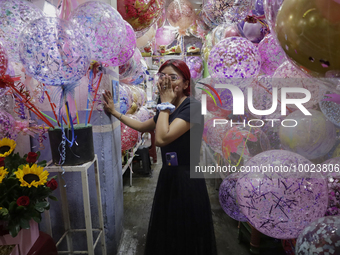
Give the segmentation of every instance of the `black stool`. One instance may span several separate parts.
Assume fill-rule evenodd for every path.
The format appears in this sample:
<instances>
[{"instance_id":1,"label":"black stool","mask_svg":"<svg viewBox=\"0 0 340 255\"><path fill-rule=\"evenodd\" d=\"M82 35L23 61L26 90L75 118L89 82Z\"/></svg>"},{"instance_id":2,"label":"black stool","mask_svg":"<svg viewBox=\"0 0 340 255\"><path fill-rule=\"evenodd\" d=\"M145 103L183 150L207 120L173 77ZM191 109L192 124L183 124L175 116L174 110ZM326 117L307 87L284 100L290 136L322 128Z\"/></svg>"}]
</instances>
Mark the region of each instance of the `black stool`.
<instances>
[{"instance_id":1,"label":"black stool","mask_svg":"<svg viewBox=\"0 0 340 255\"><path fill-rule=\"evenodd\" d=\"M146 175L150 176L152 171L151 170L151 163L149 153L149 148L146 146L140 146L136 151L132 162L132 166L133 172L142 175Z\"/></svg>"}]
</instances>

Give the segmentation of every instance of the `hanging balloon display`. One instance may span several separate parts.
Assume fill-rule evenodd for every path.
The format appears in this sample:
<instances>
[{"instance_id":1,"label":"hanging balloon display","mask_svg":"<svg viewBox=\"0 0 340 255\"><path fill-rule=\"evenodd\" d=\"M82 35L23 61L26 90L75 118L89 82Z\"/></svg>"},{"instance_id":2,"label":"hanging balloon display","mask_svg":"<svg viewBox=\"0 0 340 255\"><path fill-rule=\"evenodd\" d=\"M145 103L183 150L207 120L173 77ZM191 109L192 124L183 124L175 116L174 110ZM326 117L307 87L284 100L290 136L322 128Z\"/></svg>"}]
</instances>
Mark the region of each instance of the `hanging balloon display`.
<instances>
[{"instance_id":1,"label":"hanging balloon display","mask_svg":"<svg viewBox=\"0 0 340 255\"><path fill-rule=\"evenodd\" d=\"M134 31L139 32L145 30L149 28L161 18L164 8L165 0L118 0L117 3L117 8L119 12L123 18L125 20L133 27Z\"/></svg>"},{"instance_id":2,"label":"hanging balloon display","mask_svg":"<svg viewBox=\"0 0 340 255\"><path fill-rule=\"evenodd\" d=\"M297 240L296 245L296 255L322 254L340 254L340 247L339 243L340 235L340 217L336 216L329 216L320 218L311 223L302 231Z\"/></svg>"},{"instance_id":3,"label":"hanging balloon display","mask_svg":"<svg viewBox=\"0 0 340 255\"><path fill-rule=\"evenodd\" d=\"M106 3L97 1L89 1L78 6L72 13L70 17L70 22L79 30L79 34L84 34L91 51L91 56L92 60L105 62L118 56L121 50L120 45L125 45L126 31L125 23L118 11L110 5Z\"/></svg>"},{"instance_id":4,"label":"hanging balloon display","mask_svg":"<svg viewBox=\"0 0 340 255\"><path fill-rule=\"evenodd\" d=\"M20 63L19 52L19 37L22 30L32 21L44 17L43 13L38 7L27 1L23 0L8 0L4 1L0 1L0 32L0 40L6 50L8 57L10 61Z\"/></svg>"},{"instance_id":5,"label":"hanging balloon display","mask_svg":"<svg viewBox=\"0 0 340 255\"><path fill-rule=\"evenodd\" d=\"M264 234L279 239L286 239L297 238L301 231L311 222L321 217L323 217L327 207L328 201L327 183L320 173L311 173L307 171L301 171L301 165L305 168L312 166L312 162L297 154L292 152L281 150L271 150L259 154L251 158L245 166L251 169L258 169L239 178L236 188L238 202L242 212L247 218L252 226ZM290 169L296 169L291 172Z\"/></svg>"},{"instance_id":6,"label":"hanging balloon display","mask_svg":"<svg viewBox=\"0 0 340 255\"><path fill-rule=\"evenodd\" d=\"M319 111L308 109L311 115L306 115L299 110L297 110L287 116L285 122L286 122L285 126L280 126L279 135L283 149L297 153L309 159L314 159L323 156L331 150L335 143L336 139L336 133L334 124L327 120L325 116ZM292 124L294 128L291 127Z\"/></svg>"},{"instance_id":7,"label":"hanging balloon display","mask_svg":"<svg viewBox=\"0 0 340 255\"><path fill-rule=\"evenodd\" d=\"M327 77L327 73L336 73L340 76L340 19L338 14L340 13L340 3L331 0L321 1L311 1L305 0L296 2L295 0L284 0L277 15L276 26L277 37L283 49L289 58L299 66L313 76L322 77ZM287 19L288 16L292 18Z\"/></svg>"},{"instance_id":8,"label":"hanging balloon display","mask_svg":"<svg viewBox=\"0 0 340 255\"><path fill-rule=\"evenodd\" d=\"M223 84L232 84L239 87L246 87L259 73L261 65L261 59L258 50L251 42L244 38L240 37L230 37L221 41L213 47L209 55L208 64L209 73L213 79ZM246 78L252 78L250 79L244 79Z\"/></svg>"},{"instance_id":9,"label":"hanging balloon display","mask_svg":"<svg viewBox=\"0 0 340 255\"><path fill-rule=\"evenodd\" d=\"M111 59L107 63L111 66L119 66L125 64L133 55L135 51L136 47L136 36L134 31L132 27L126 22L125 21L126 33L126 37L123 45L120 46L121 50L117 56Z\"/></svg>"},{"instance_id":10,"label":"hanging balloon display","mask_svg":"<svg viewBox=\"0 0 340 255\"><path fill-rule=\"evenodd\" d=\"M236 184L238 180L243 174L244 173L236 172L238 173L233 173L229 175L224 179L219 188L219 201L222 208L226 214L235 220L243 222L249 221L248 220L241 211L237 200L236 185Z\"/></svg>"},{"instance_id":11,"label":"hanging balloon display","mask_svg":"<svg viewBox=\"0 0 340 255\"><path fill-rule=\"evenodd\" d=\"M196 15L194 9L192 5L189 1L185 0L175 0L177 1L172 1L169 5L167 9L167 19L171 26L176 27L178 27L178 30L181 35L185 35L185 30L190 27L190 26L194 21L196 17Z\"/></svg>"},{"instance_id":12,"label":"hanging balloon display","mask_svg":"<svg viewBox=\"0 0 340 255\"><path fill-rule=\"evenodd\" d=\"M56 18L48 17L50 18L42 18L32 21L22 32L19 39L20 43L20 50L19 52L21 61L28 75L45 84L50 85L64 85L73 84L82 78L88 69L90 64L90 50L82 32L72 26L69 22Z\"/></svg>"}]
</instances>

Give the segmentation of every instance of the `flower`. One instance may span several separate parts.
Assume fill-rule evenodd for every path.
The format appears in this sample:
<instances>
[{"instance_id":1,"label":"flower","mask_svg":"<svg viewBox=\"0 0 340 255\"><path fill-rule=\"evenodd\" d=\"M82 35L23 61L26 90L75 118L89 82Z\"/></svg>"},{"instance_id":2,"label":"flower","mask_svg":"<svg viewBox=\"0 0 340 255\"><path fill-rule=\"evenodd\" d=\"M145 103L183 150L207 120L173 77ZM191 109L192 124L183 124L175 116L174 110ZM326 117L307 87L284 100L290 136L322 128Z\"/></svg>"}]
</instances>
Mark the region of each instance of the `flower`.
<instances>
[{"instance_id":1,"label":"flower","mask_svg":"<svg viewBox=\"0 0 340 255\"><path fill-rule=\"evenodd\" d=\"M33 152L29 152L26 159L27 163L35 163L37 161L38 155L37 153Z\"/></svg>"},{"instance_id":2,"label":"flower","mask_svg":"<svg viewBox=\"0 0 340 255\"><path fill-rule=\"evenodd\" d=\"M46 186L50 188L52 191L56 189L57 189L58 185L57 181L53 178L51 180L46 183Z\"/></svg>"},{"instance_id":3,"label":"flower","mask_svg":"<svg viewBox=\"0 0 340 255\"><path fill-rule=\"evenodd\" d=\"M5 167L0 167L0 185L7 174L8 174L7 169L3 168Z\"/></svg>"},{"instance_id":4,"label":"flower","mask_svg":"<svg viewBox=\"0 0 340 255\"><path fill-rule=\"evenodd\" d=\"M28 206L30 202L30 200L28 196L22 196L18 198L17 201L17 205L20 206Z\"/></svg>"},{"instance_id":5,"label":"flower","mask_svg":"<svg viewBox=\"0 0 340 255\"><path fill-rule=\"evenodd\" d=\"M0 167L4 167L5 165L5 161L4 163L5 158L4 157L0 157Z\"/></svg>"},{"instance_id":6,"label":"flower","mask_svg":"<svg viewBox=\"0 0 340 255\"><path fill-rule=\"evenodd\" d=\"M15 172L14 173L19 180L21 184L20 186L31 188L32 186L37 187L41 185L43 185L47 182L47 178L49 174L48 172L43 170L44 168L39 166L36 164L32 165L31 167L27 164L28 165L24 165L22 169L19 169Z\"/></svg>"},{"instance_id":7,"label":"flower","mask_svg":"<svg viewBox=\"0 0 340 255\"><path fill-rule=\"evenodd\" d=\"M0 157L6 157L12 153L16 146L16 144L14 140L8 138L4 138L0 140Z\"/></svg>"}]
</instances>

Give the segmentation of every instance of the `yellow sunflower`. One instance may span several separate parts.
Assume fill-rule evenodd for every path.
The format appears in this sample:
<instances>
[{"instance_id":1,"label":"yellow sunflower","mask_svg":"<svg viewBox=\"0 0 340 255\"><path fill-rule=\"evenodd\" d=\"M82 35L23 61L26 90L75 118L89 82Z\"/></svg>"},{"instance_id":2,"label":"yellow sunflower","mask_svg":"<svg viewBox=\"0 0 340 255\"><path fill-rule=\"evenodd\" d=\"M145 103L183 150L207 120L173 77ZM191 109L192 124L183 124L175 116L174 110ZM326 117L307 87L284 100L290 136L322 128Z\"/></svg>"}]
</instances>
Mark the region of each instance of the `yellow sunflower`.
<instances>
[{"instance_id":1,"label":"yellow sunflower","mask_svg":"<svg viewBox=\"0 0 340 255\"><path fill-rule=\"evenodd\" d=\"M19 186L27 187L31 188L32 186L37 187L40 185L44 185L47 181L48 175L49 175L48 171L42 169L44 169L45 168L38 166L35 164L30 167L28 163L27 165L24 165L22 169L19 169L15 172L14 173L21 183L21 185Z\"/></svg>"},{"instance_id":2,"label":"yellow sunflower","mask_svg":"<svg viewBox=\"0 0 340 255\"><path fill-rule=\"evenodd\" d=\"M4 138L0 140L0 157L6 157L11 154L14 149L15 149L16 145L15 141L11 139L7 138Z\"/></svg>"},{"instance_id":3,"label":"yellow sunflower","mask_svg":"<svg viewBox=\"0 0 340 255\"><path fill-rule=\"evenodd\" d=\"M1 184L3 180L8 173L6 168L5 170L4 167L0 167L0 182Z\"/></svg>"}]
</instances>

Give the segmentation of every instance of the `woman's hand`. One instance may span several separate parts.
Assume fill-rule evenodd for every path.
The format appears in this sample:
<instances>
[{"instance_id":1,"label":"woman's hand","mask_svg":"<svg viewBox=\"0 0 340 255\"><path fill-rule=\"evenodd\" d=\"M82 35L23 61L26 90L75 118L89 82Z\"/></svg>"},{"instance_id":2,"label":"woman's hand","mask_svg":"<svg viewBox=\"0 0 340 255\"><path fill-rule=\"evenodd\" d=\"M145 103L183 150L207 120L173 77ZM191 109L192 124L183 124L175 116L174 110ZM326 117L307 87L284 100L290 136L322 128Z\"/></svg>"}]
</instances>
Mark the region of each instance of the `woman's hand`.
<instances>
[{"instance_id":1,"label":"woman's hand","mask_svg":"<svg viewBox=\"0 0 340 255\"><path fill-rule=\"evenodd\" d=\"M113 115L115 110L113 98L110 92L106 90L105 91L103 94L104 101L103 103L105 112L109 113Z\"/></svg>"},{"instance_id":2,"label":"woman's hand","mask_svg":"<svg viewBox=\"0 0 340 255\"><path fill-rule=\"evenodd\" d=\"M175 100L177 96L178 85L174 90L172 87L171 80L170 76L166 74L164 77L165 78L159 79L159 81L157 83L158 90L160 94L160 98L162 103L165 102L173 103Z\"/></svg>"}]
</instances>

